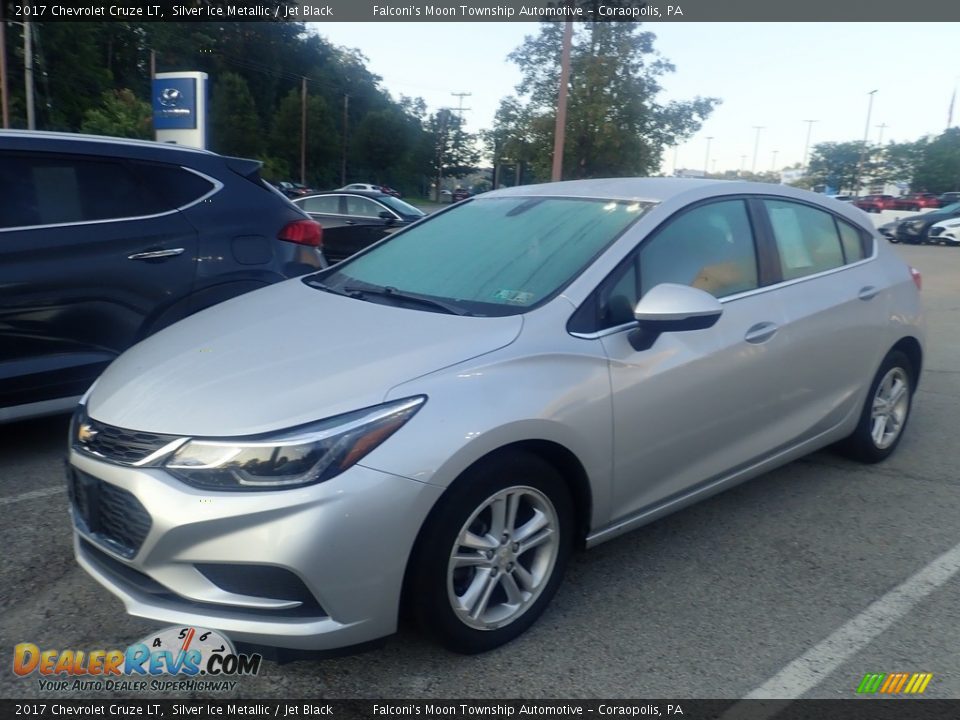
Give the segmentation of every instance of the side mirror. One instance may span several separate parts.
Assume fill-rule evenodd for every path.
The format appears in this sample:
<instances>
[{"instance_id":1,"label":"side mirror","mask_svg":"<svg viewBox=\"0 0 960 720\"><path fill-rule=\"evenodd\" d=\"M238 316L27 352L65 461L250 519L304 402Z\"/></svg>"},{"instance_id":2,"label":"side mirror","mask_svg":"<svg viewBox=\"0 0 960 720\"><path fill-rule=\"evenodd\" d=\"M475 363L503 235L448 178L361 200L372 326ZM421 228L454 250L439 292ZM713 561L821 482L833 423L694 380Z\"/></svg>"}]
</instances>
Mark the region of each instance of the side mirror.
<instances>
[{"instance_id":1,"label":"side mirror","mask_svg":"<svg viewBox=\"0 0 960 720\"><path fill-rule=\"evenodd\" d=\"M712 327L723 313L723 306L714 296L702 290L688 286L670 283L664 283L654 287L643 296L634 309L634 316L640 326L631 334L629 339L635 350L649 349L663 332L677 332L706 329Z\"/></svg>"},{"instance_id":2,"label":"side mirror","mask_svg":"<svg viewBox=\"0 0 960 720\"><path fill-rule=\"evenodd\" d=\"M389 226L394 224L396 220L395 216L387 210L379 212L378 217L386 221L386 225Z\"/></svg>"}]
</instances>

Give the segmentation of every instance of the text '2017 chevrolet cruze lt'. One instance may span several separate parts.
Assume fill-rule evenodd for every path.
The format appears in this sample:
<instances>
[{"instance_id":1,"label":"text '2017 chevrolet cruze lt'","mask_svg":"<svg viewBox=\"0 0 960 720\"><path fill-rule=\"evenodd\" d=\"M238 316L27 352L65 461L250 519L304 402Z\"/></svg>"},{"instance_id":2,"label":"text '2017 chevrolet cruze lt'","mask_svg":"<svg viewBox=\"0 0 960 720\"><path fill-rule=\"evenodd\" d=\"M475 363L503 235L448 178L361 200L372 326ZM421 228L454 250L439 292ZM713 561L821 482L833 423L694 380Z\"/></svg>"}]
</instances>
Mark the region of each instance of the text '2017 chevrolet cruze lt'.
<instances>
[{"instance_id":1,"label":"text '2017 chevrolet cruze lt'","mask_svg":"<svg viewBox=\"0 0 960 720\"><path fill-rule=\"evenodd\" d=\"M77 558L84 568L122 600L131 615L217 629L242 643L323 651L371 641L394 632L402 605L447 646L464 653L492 649L526 630L550 602L572 549L599 543L827 445L840 442L855 458L878 462L894 451L903 433L921 370L923 329L918 276L873 232L861 210L790 187L676 179L612 179L520 187L485 194L433 215L328 270L251 293L184 320L127 351L101 376L76 413L71 434L69 476Z\"/></svg>"}]
</instances>

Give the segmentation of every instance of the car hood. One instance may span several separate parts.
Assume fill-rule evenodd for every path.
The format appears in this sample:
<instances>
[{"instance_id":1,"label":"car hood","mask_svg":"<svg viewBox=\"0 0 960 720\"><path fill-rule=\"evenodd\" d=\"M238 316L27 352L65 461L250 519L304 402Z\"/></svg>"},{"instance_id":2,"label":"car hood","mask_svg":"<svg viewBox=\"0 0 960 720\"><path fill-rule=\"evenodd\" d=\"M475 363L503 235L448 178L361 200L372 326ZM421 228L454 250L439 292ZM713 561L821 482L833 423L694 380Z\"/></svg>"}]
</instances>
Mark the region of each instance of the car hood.
<instances>
[{"instance_id":1,"label":"car hood","mask_svg":"<svg viewBox=\"0 0 960 720\"><path fill-rule=\"evenodd\" d=\"M378 404L394 385L506 346L517 338L523 323L522 315L488 318L456 316L368 302L315 289L298 280L291 280L230 300L184 320L139 343L116 359L100 377L86 403L90 417L116 427L157 433L198 436L232 436L253 434L286 428Z\"/></svg>"}]
</instances>

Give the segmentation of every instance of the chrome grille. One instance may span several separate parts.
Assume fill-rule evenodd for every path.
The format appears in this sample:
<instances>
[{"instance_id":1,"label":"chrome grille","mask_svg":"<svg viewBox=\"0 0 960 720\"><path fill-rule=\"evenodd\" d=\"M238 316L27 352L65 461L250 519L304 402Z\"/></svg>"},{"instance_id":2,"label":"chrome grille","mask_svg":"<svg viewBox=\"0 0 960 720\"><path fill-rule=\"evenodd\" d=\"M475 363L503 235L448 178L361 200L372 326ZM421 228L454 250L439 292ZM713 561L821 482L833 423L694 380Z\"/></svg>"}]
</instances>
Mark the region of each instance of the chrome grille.
<instances>
[{"instance_id":1,"label":"chrome grille","mask_svg":"<svg viewBox=\"0 0 960 720\"><path fill-rule=\"evenodd\" d=\"M72 433L72 444L78 450L118 464L133 465L177 439L176 435L159 434L129 430L105 424L88 417L81 408L74 421Z\"/></svg>"},{"instance_id":2,"label":"chrome grille","mask_svg":"<svg viewBox=\"0 0 960 720\"><path fill-rule=\"evenodd\" d=\"M123 557L131 557L136 554L147 535L152 524L151 516L135 496L127 491L74 468L68 468L68 483L75 524L82 533Z\"/></svg>"}]
</instances>

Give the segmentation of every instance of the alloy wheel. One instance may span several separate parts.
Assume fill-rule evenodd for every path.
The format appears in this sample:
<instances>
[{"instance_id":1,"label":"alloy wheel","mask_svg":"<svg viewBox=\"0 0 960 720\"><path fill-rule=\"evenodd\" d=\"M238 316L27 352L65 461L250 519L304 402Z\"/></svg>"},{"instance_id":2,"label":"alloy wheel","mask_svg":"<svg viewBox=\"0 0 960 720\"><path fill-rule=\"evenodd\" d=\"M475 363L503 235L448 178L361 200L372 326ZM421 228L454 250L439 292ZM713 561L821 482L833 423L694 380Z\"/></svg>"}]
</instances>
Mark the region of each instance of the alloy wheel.
<instances>
[{"instance_id":1,"label":"alloy wheel","mask_svg":"<svg viewBox=\"0 0 960 720\"><path fill-rule=\"evenodd\" d=\"M549 582L558 556L561 542L557 512L552 502L543 492L529 486L512 486L495 493L480 504L460 530L449 558L447 574L447 595L455 614L465 625L478 630L493 630L510 624L526 612L535 602Z\"/></svg>"}]
</instances>

